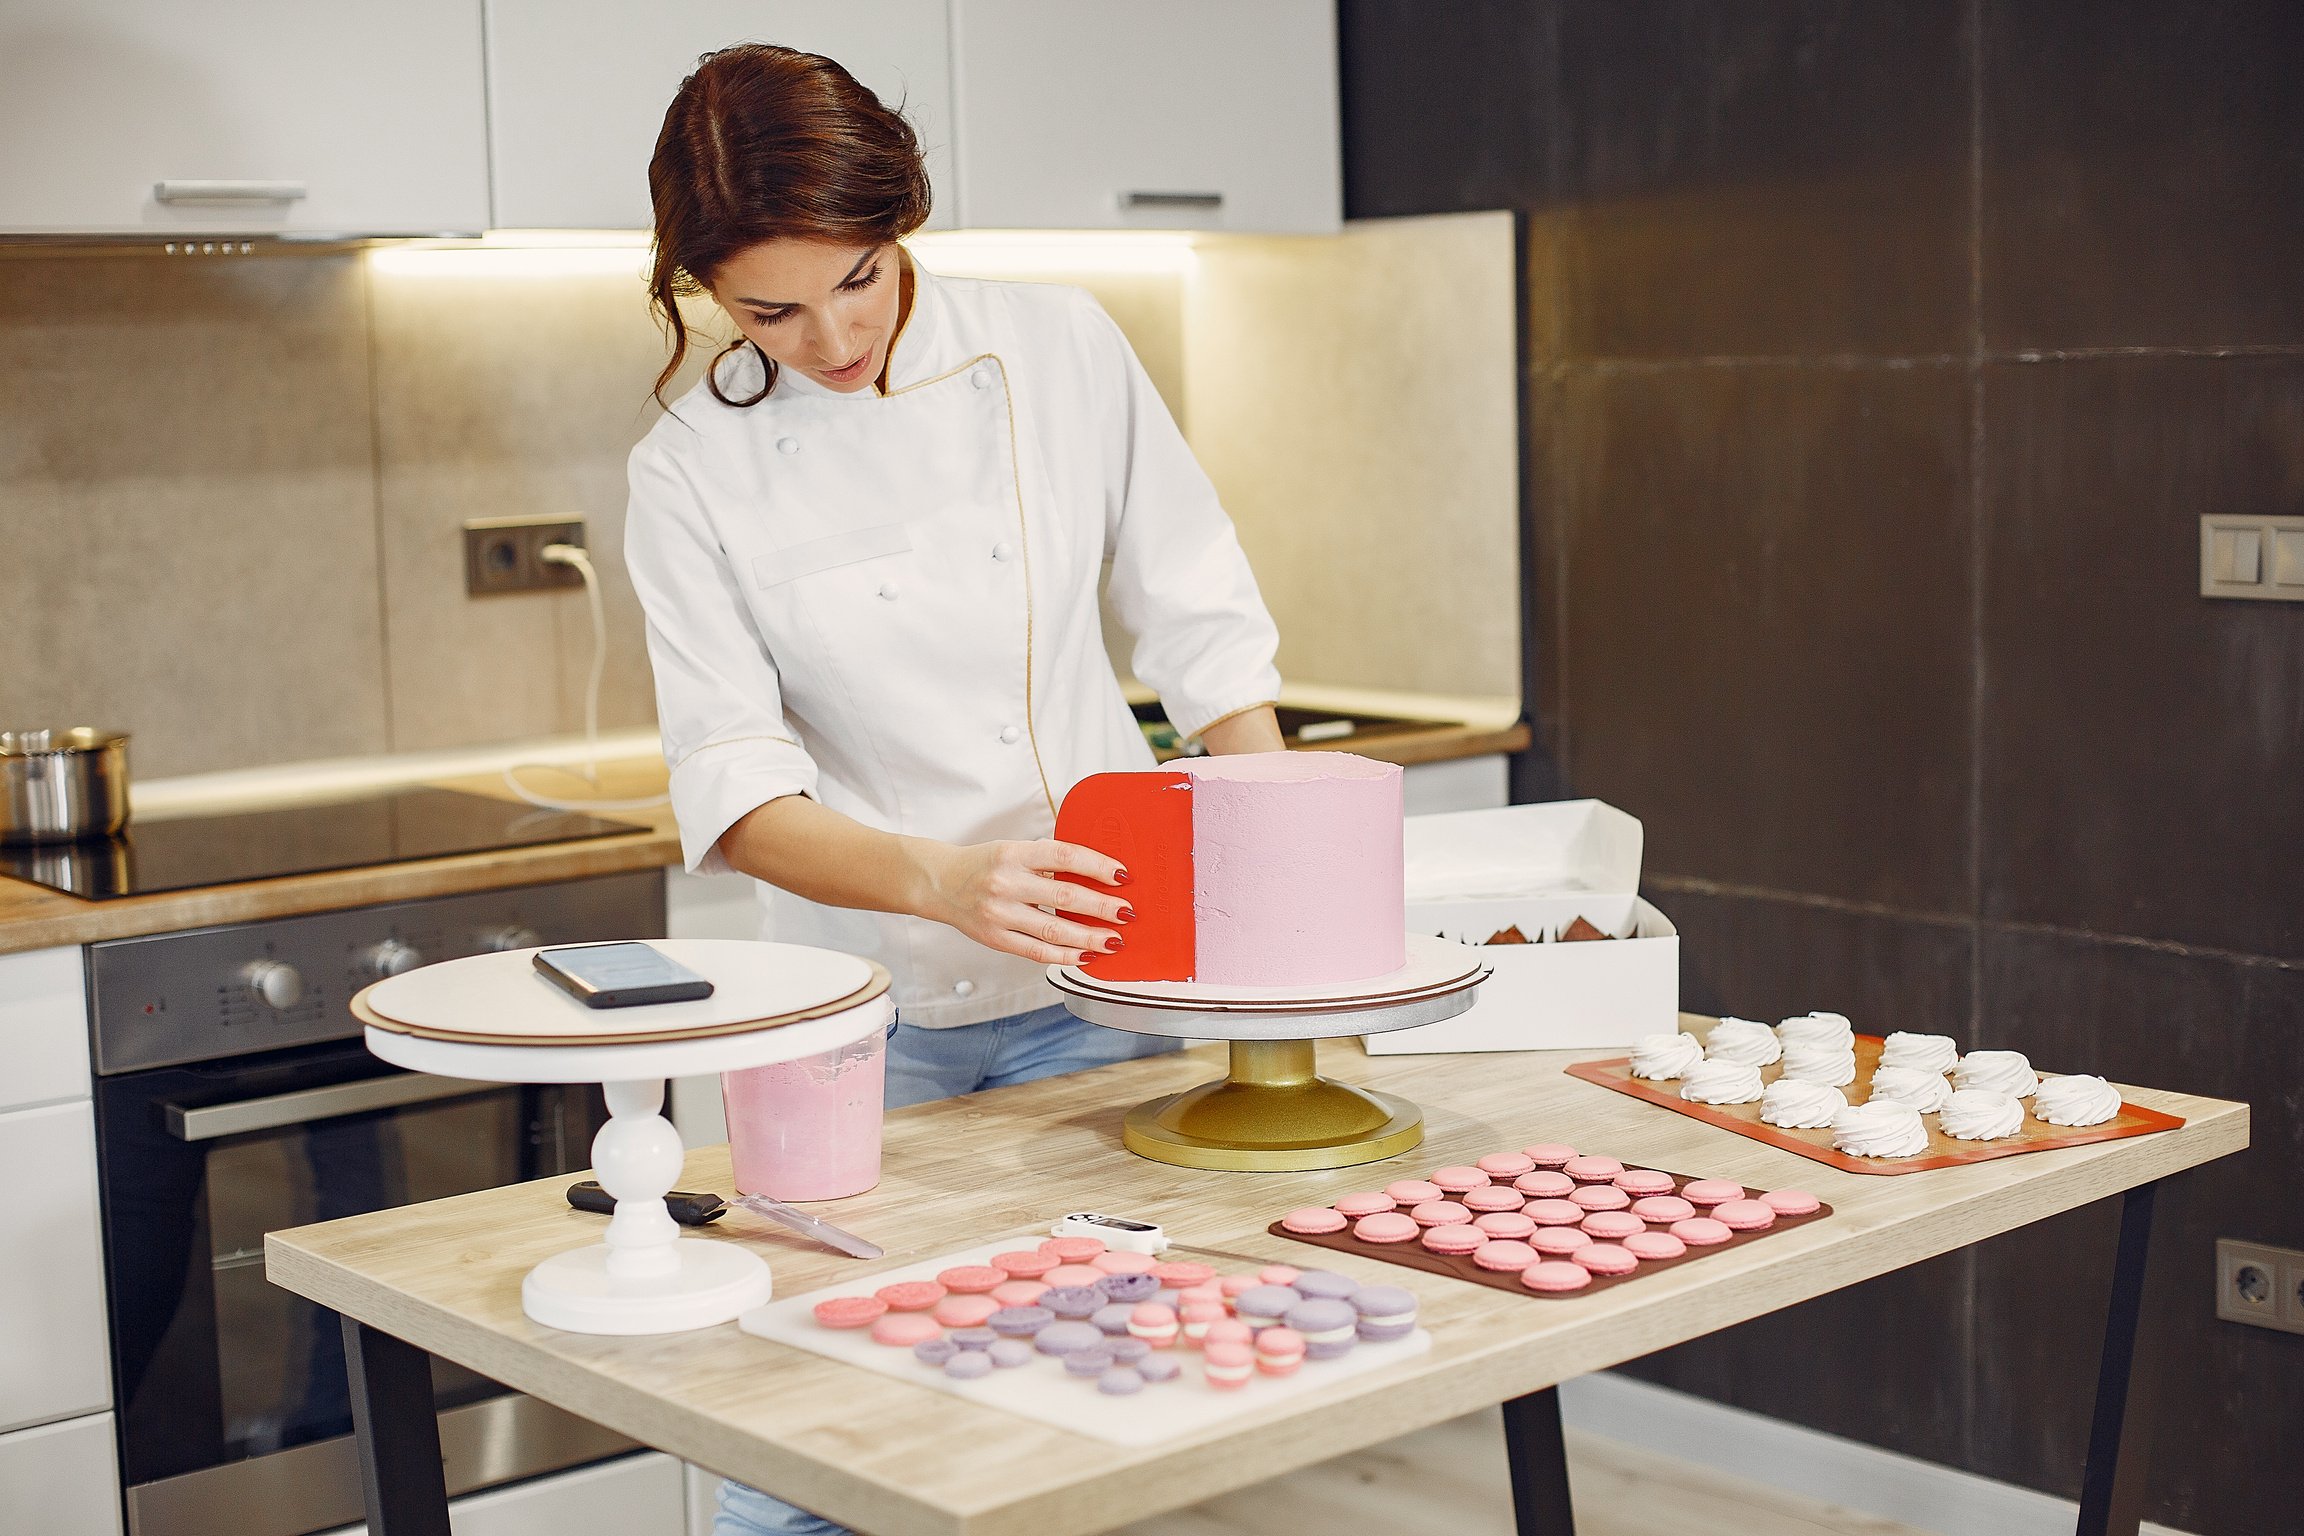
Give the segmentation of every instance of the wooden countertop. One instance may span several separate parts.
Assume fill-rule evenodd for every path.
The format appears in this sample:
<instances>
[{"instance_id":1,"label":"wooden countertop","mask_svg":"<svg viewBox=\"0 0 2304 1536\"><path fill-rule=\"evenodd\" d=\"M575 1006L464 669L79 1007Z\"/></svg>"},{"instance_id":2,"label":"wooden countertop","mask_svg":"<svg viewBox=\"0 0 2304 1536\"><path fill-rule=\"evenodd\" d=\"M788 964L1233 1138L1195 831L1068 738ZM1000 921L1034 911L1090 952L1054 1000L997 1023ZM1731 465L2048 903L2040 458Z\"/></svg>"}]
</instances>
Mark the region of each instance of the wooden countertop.
<instances>
[{"instance_id":1,"label":"wooden countertop","mask_svg":"<svg viewBox=\"0 0 2304 1536\"><path fill-rule=\"evenodd\" d=\"M671 809L661 805L651 810L602 812L607 819L646 826L646 833L536 847L262 880L105 901L86 901L36 885L0 876L0 954L520 885L675 865L681 860ZM1531 740L1527 726L1444 725L1370 740L1355 751L1404 765L1519 751ZM666 774L661 760L650 757L601 764L602 798L638 798L663 792ZM511 798L500 774L438 780L441 787ZM562 774L539 781L571 795L582 785Z\"/></svg>"},{"instance_id":2,"label":"wooden countertop","mask_svg":"<svg viewBox=\"0 0 2304 1536\"><path fill-rule=\"evenodd\" d=\"M1207 1174L1140 1160L1120 1147L1121 1115L1130 1104L1222 1074L1222 1056L1212 1048L918 1106L889 1116L882 1185L822 1213L889 1248L886 1260L858 1265L739 1210L700 1232L703 1240L741 1243L771 1260L782 1296L846 1280L867 1291L874 1272L1046 1224L1083 1207L1160 1220L1179 1241L1410 1286L1435 1341L1430 1353L1156 1447L1119 1447L744 1335L733 1324L672 1336L623 1339L556 1333L520 1311L520 1276L542 1257L598 1238L603 1223L565 1206L565 1177L271 1234L266 1273L277 1284L635 1438L883 1536L1072 1536L1179 1507L1685 1341L2243 1149L2249 1137L2246 1105L2141 1088L2125 1094L2188 1120L2178 1130L1895 1178L1849 1174L1564 1075L1565 1063L1602 1052L1369 1058L1349 1041L1322 1049L1329 1074L1408 1096L1426 1111L1428 1138L1415 1152L1362 1168L1300 1174ZM1587 1296L1545 1301L1287 1242L1264 1231L1286 1209L1535 1140L1562 1141L1637 1164L1814 1192L1835 1208L1832 1217ZM731 1189L726 1147L691 1151L679 1187ZM2110 1246L2067 1256L2092 1278L2112 1266Z\"/></svg>"}]
</instances>

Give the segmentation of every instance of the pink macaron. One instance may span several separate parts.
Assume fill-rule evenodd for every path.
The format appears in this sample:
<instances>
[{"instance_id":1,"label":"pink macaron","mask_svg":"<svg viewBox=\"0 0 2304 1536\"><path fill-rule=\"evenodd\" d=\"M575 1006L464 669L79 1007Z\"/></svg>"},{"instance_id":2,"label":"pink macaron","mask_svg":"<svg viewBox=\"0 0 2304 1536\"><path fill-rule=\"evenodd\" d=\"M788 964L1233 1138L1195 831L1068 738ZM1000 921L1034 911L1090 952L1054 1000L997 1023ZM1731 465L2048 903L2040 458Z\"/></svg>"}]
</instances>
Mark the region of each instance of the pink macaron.
<instances>
[{"instance_id":1,"label":"pink macaron","mask_svg":"<svg viewBox=\"0 0 2304 1536\"><path fill-rule=\"evenodd\" d=\"M871 1324L871 1336L874 1342L891 1347L909 1348L927 1339L941 1336L942 1328L932 1317L921 1311L889 1312Z\"/></svg>"},{"instance_id":2,"label":"pink macaron","mask_svg":"<svg viewBox=\"0 0 2304 1536\"><path fill-rule=\"evenodd\" d=\"M1178 1313L1182 1337L1189 1344L1197 1345L1204 1343L1211 1328L1225 1321L1228 1315L1221 1301L1207 1300L1181 1301Z\"/></svg>"},{"instance_id":3,"label":"pink macaron","mask_svg":"<svg viewBox=\"0 0 2304 1536\"><path fill-rule=\"evenodd\" d=\"M1525 1174L1535 1168L1534 1160L1525 1153L1508 1151L1486 1155L1478 1159L1475 1166L1495 1180L1510 1180Z\"/></svg>"},{"instance_id":4,"label":"pink macaron","mask_svg":"<svg viewBox=\"0 0 2304 1536\"><path fill-rule=\"evenodd\" d=\"M1519 1177L1514 1183L1513 1189L1530 1198L1565 1198L1576 1186L1575 1181L1563 1173L1550 1169L1540 1169Z\"/></svg>"},{"instance_id":5,"label":"pink macaron","mask_svg":"<svg viewBox=\"0 0 2304 1536\"><path fill-rule=\"evenodd\" d=\"M1334 1201L1334 1209L1351 1220L1396 1209L1398 1203L1392 1196L1381 1191L1351 1193Z\"/></svg>"},{"instance_id":6,"label":"pink macaron","mask_svg":"<svg viewBox=\"0 0 2304 1536\"><path fill-rule=\"evenodd\" d=\"M1204 1375L1208 1386L1218 1390L1237 1390L1244 1386L1255 1372L1256 1352L1252 1344L1245 1342L1211 1340L1204 1349Z\"/></svg>"},{"instance_id":7,"label":"pink macaron","mask_svg":"<svg viewBox=\"0 0 2304 1536\"><path fill-rule=\"evenodd\" d=\"M949 1268L937 1274L936 1279L949 1293L987 1295L1011 1278L1004 1270L992 1265L968 1265Z\"/></svg>"},{"instance_id":8,"label":"pink macaron","mask_svg":"<svg viewBox=\"0 0 2304 1536\"><path fill-rule=\"evenodd\" d=\"M1631 1203L1631 1197L1612 1183L1592 1183L1581 1185L1567 1198L1584 1211L1601 1211L1626 1209Z\"/></svg>"},{"instance_id":9,"label":"pink macaron","mask_svg":"<svg viewBox=\"0 0 2304 1536\"><path fill-rule=\"evenodd\" d=\"M980 1327L1002 1304L993 1295L973 1293L954 1293L947 1296L935 1304L930 1315L941 1325L951 1328Z\"/></svg>"},{"instance_id":10,"label":"pink macaron","mask_svg":"<svg viewBox=\"0 0 2304 1536\"><path fill-rule=\"evenodd\" d=\"M1575 1148L1566 1144L1542 1143L1527 1146L1521 1149L1524 1155L1531 1159L1532 1163L1540 1168L1559 1169L1578 1155Z\"/></svg>"},{"instance_id":11,"label":"pink macaron","mask_svg":"<svg viewBox=\"0 0 2304 1536\"><path fill-rule=\"evenodd\" d=\"M1571 1261L1598 1276L1615 1276L1631 1273L1639 1263L1638 1257L1622 1246L1610 1243L1592 1243L1570 1254Z\"/></svg>"},{"instance_id":12,"label":"pink macaron","mask_svg":"<svg viewBox=\"0 0 2304 1536\"><path fill-rule=\"evenodd\" d=\"M1817 1197L1807 1191L1789 1188L1765 1192L1759 1198L1781 1217L1794 1217L1811 1214L1819 1209L1821 1203Z\"/></svg>"},{"instance_id":13,"label":"pink macaron","mask_svg":"<svg viewBox=\"0 0 2304 1536\"><path fill-rule=\"evenodd\" d=\"M1486 1172L1476 1166L1454 1165L1435 1170L1429 1180L1451 1196L1490 1184L1491 1180Z\"/></svg>"},{"instance_id":14,"label":"pink macaron","mask_svg":"<svg viewBox=\"0 0 2304 1536\"><path fill-rule=\"evenodd\" d=\"M1745 1187L1728 1181L1715 1179L1692 1180L1680 1190L1681 1196L1699 1207L1714 1206L1726 1201L1745 1198Z\"/></svg>"},{"instance_id":15,"label":"pink macaron","mask_svg":"<svg viewBox=\"0 0 2304 1536\"><path fill-rule=\"evenodd\" d=\"M1225 1305L1225 1295L1220 1284L1212 1281L1203 1284L1186 1287L1177 1292L1177 1305L1182 1306L1197 1303L1211 1303L1222 1309Z\"/></svg>"},{"instance_id":16,"label":"pink macaron","mask_svg":"<svg viewBox=\"0 0 2304 1536\"><path fill-rule=\"evenodd\" d=\"M1529 1244L1540 1255L1547 1257L1565 1257L1593 1243L1592 1237L1579 1228L1556 1227L1540 1229L1530 1237Z\"/></svg>"},{"instance_id":17,"label":"pink macaron","mask_svg":"<svg viewBox=\"0 0 2304 1536\"><path fill-rule=\"evenodd\" d=\"M1342 1231L1348 1224L1347 1217L1330 1207L1303 1207L1288 1212L1281 1220L1281 1225L1285 1231L1307 1235L1316 1235Z\"/></svg>"},{"instance_id":18,"label":"pink macaron","mask_svg":"<svg viewBox=\"0 0 2304 1536\"><path fill-rule=\"evenodd\" d=\"M1180 1325L1175 1310L1162 1304L1147 1302L1134 1307L1129 1316L1128 1331L1130 1336L1144 1341L1156 1349L1172 1347L1178 1337Z\"/></svg>"},{"instance_id":19,"label":"pink macaron","mask_svg":"<svg viewBox=\"0 0 2304 1536\"><path fill-rule=\"evenodd\" d=\"M1468 1191L1460 1197L1460 1203L1477 1214L1518 1210L1528 1197L1509 1186L1492 1184Z\"/></svg>"},{"instance_id":20,"label":"pink macaron","mask_svg":"<svg viewBox=\"0 0 2304 1536\"><path fill-rule=\"evenodd\" d=\"M1505 1240L1494 1240L1485 1243L1473 1253L1472 1258L1476 1267L1489 1271L1518 1273L1536 1263L1541 1256L1538 1250L1527 1243Z\"/></svg>"},{"instance_id":21,"label":"pink macaron","mask_svg":"<svg viewBox=\"0 0 2304 1536\"><path fill-rule=\"evenodd\" d=\"M1452 1200L1437 1200L1419 1203L1408 1214L1419 1226L1430 1227L1464 1224L1470 1222L1472 1213L1463 1205Z\"/></svg>"},{"instance_id":22,"label":"pink macaron","mask_svg":"<svg viewBox=\"0 0 2304 1536\"><path fill-rule=\"evenodd\" d=\"M1254 1347L1257 1370L1269 1376L1285 1376L1293 1374L1301 1364L1305 1356L1306 1344L1302 1335L1295 1330L1284 1326L1265 1328L1257 1334Z\"/></svg>"},{"instance_id":23,"label":"pink macaron","mask_svg":"<svg viewBox=\"0 0 2304 1536\"><path fill-rule=\"evenodd\" d=\"M1731 1229L1718 1220L1708 1217L1693 1217L1671 1224L1670 1234L1692 1247L1712 1246L1724 1243L1733 1235Z\"/></svg>"},{"instance_id":24,"label":"pink macaron","mask_svg":"<svg viewBox=\"0 0 2304 1536\"><path fill-rule=\"evenodd\" d=\"M1412 1206L1426 1201L1444 1198L1446 1192L1436 1184L1421 1179L1402 1179L1385 1186L1384 1193L1401 1206Z\"/></svg>"},{"instance_id":25,"label":"pink macaron","mask_svg":"<svg viewBox=\"0 0 2304 1536\"><path fill-rule=\"evenodd\" d=\"M1250 1325L1232 1317L1219 1321L1210 1321L1204 1336L1204 1343L1212 1348L1220 1345L1233 1344L1247 1344L1253 1341L1256 1330Z\"/></svg>"},{"instance_id":26,"label":"pink macaron","mask_svg":"<svg viewBox=\"0 0 2304 1536\"><path fill-rule=\"evenodd\" d=\"M874 1296L845 1296L832 1298L815 1304L812 1315L820 1326L837 1329L855 1329L869 1326L888 1313L887 1303Z\"/></svg>"},{"instance_id":27,"label":"pink macaron","mask_svg":"<svg viewBox=\"0 0 2304 1536\"><path fill-rule=\"evenodd\" d=\"M1776 1212L1763 1201L1755 1199L1740 1199L1722 1202L1711 1209L1711 1217L1734 1231L1754 1231L1763 1230L1773 1225L1776 1219Z\"/></svg>"},{"instance_id":28,"label":"pink macaron","mask_svg":"<svg viewBox=\"0 0 2304 1536\"><path fill-rule=\"evenodd\" d=\"M1537 1228L1533 1219L1519 1211L1501 1211L1484 1213L1474 1218L1473 1226L1495 1238L1524 1240Z\"/></svg>"},{"instance_id":29,"label":"pink macaron","mask_svg":"<svg viewBox=\"0 0 2304 1536\"><path fill-rule=\"evenodd\" d=\"M1375 1244L1389 1244L1414 1241L1422 1229L1408 1214L1396 1212L1377 1213L1361 1219L1353 1226L1353 1235L1363 1241Z\"/></svg>"},{"instance_id":30,"label":"pink macaron","mask_svg":"<svg viewBox=\"0 0 2304 1536\"><path fill-rule=\"evenodd\" d=\"M1591 1272L1569 1260L1547 1260L1531 1266L1521 1273L1521 1284L1532 1291L1544 1293L1566 1293L1582 1289L1592 1282Z\"/></svg>"},{"instance_id":31,"label":"pink macaron","mask_svg":"<svg viewBox=\"0 0 2304 1536\"><path fill-rule=\"evenodd\" d=\"M1490 1235L1471 1225L1455 1225L1426 1228L1419 1239L1422 1246L1431 1252L1451 1257L1469 1255L1491 1241Z\"/></svg>"},{"instance_id":32,"label":"pink macaron","mask_svg":"<svg viewBox=\"0 0 2304 1536\"><path fill-rule=\"evenodd\" d=\"M1037 1304L1038 1298L1052 1287L1040 1280L1015 1279L996 1287L991 1295L1002 1307L1019 1307Z\"/></svg>"},{"instance_id":33,"label":"pink macaron","mask_svg":"<svg viewBox=\"0 0 2304 1536\"><path fill-rule=\"evenodd\" d=\"M1042 1278L1051 1288L1072 1287L1092 1287L1104 1278L1104 1274L1089 1262L1061 1264Z\"/></svg>"},{"instance_id":34,"label":"pink macaron","mask_svg":"<svg viewBox=\"0 0 2304 1536\"><path fill-rule=\"evenodd\" d=\"M1621 1246L1643 1262L1656 1262L1677 1258L1686 1252L1686 1244L1668 1232L1650 1230L1631 1235L1622 1240Z\"/></svg>"},{"instance_id":35,"label":"pink macaron","mask_svg":"<svg viewBox=\"0 0 2304 1536\"><path fill-rule=\"evenodd\" d=\"M1668 1195L1674 1192L1675 1184L1670 1175L1659 1171L1644 1169L1628 1169L1614 1177L1613 1183L1627 1194L1636 1198L1647 1196Z\"/></svg>"},{"instance_id":36,"label":"pink macaron","mask_svg":"<svg viewBox=\"0 0 2304 1536\"><path fill-rule=\"evenodd\" d=\"M1581 1230L1604 1242L1615 1243L1635 1233L1645 1230L1645 1223L1642 1218L1628 1211L1604 1211L1592 1213L1581 1225Z\"/></svg>"},{"instance_id":37,"label":"pink macaron","mask_svg":"<svg viewBox=\"0 0 2304 1536\"><path fill-rule=\"evenodd\" d=\"M944 1286L934 1281L923 1280L893 1283L879 1288L874 1294L894 1312L925 1312L932 1308L947 1294Z\"/></svg>"},{"instance_id":38,"label":"pink macaron","mask_svg":"<svg viewBox=\"0 0 2304 1536\"><path fill-rule=\"evenodd\" d=\"M1685 1219L1696 1214L1696 1207L1680 1196L1667 1194L1643 1197L1634 1201L1630 1207L1630 1212L1646 1221L1664 1223Z\"/></svg>"},{"instance_id":39,"label":"pink macaron","mask_svg":"<svg viewBox=\"0 0 2304 1536\"><path fill-rule=\"evenodd\" d=\"M1563 1199L1538 1199L1531 1201L1522 1208L1522 1213L1540 1226L1577 1226L1590 1212L1572 1201Z\"/></svg>"},{"instance_id":40,"label":"pink macaron","mask_svg":"<svg viewBox=\"0 0 2304 1536\"><path fill-rule=\"evenodd\" d=\"M1216 1271L1212 1266L1195 1261L1165 1261L1154 1265L1149 1271L1164 1287L1180 1290L1216 1279Z\"/></svg>"},{"instance_id":41,"label":"pink macaron","mask_svg":"<svg viewBox=\"0 0 2304 1536\"><path fill-rule=\"evenodd\" d=\"M1570 1159L1561 1170L1578 1183L1609 1182L1625 1171L1624 1165L1616 1158L1594 1155L1584 1155Z\"/></svg>"},{"instance_id":42,"label":"pink macaron","mask_svg":"<svg viewBox=\"0 0 2304 1536\"><path fill-rule=\"evenodd\" d=\"M1258 1271L1257 1278L1260 1284L1269 1285L1292 1286L1303 1272L1296 1267L1283 1264L1265 1265Z\"/></svg>"},{"instance_id":43,"label":"pink macaron","mask_svg":"<svg viewBox=\"0 0 2304 1536\"><path fill-rule=\"evenodd\" d=\"M1099 1238L1080 1236L1068 1236L1044 1240L1038 1245L1039 1251L1054 1258L1061 1264L1087 1264L1107 1249L1107 1244Z\"/></svg>"},{"instance_id":44,"label":"pink macaron","mask_svg":"<svg viewBox=\"0 0 2304 1536\"><path fill-rule=\"evenodd\" d=\"M1091 1266L1106 1275L1145 1273L1152 1271L1158 1262L1152 1255L1125 1250L1109 1250L1091 1260Z\"/></svg>"},{"instance_id":45,"label":"pink macaron","mask_svg":"<svg viewBox=\"0 0 2304 1536\"><path fill-rule=\"evenodd\" d=\"M1058 1266L1061 1261L1049 1254L1030 1251L1013 1251L996 1254L988 1261L991 1267L999 1268L1012 1279L1032 1280L1041 1278Z\"/></svg>"},{"instance_id":46,"label":"pink macaron","mask_svg":"<svg viewBox=\"0 0 2304 1536\"><path fill-rule=\"evenodd\" d=\"M1258 1276L1243 1274L1225 1275L1217 1282L1222 1296L1229 1304L1247 1291L1265 1283Z\"/></svg>"}]
</instances>

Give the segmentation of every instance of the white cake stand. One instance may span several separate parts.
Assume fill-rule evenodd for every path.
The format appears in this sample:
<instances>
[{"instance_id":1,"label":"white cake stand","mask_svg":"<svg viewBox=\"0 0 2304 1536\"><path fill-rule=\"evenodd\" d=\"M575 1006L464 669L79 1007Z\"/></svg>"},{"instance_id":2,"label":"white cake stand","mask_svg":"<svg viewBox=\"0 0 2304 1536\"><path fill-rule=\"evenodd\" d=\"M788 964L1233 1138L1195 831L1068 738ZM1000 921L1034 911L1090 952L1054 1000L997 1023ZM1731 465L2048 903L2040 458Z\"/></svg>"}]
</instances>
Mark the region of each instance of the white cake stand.
<instances>
[{"instance_id":1,"label":"white cake stand","mask_svg":"<svg viewBox=\"0 0 2304 1536\"><path fill-rule=\"evenodd\" d=\"M662 1112L666 1078L741 1070L818 1054L883 1031L895 1016L885 971L861 961L866 984L825 998L795 994L794 981L817 992L859 972L821 964L828 952L740 941L659 941L656 946L715 982L717 1009L698 1004L596 1011L586 1009L532 972L532 948L450 961L370 986L351 1001L373 1055L411 1070L470 1079L517 1083L602 1083L611 1117L592 1143L595 1175L617 1203L603 1241L552 1256L529 1271L522 1284L523 1310L541 1324L573 1332L624 1336L679 1332L723 1323L771 1299L772 1277L766 1261L737 1243L682 1238L664 1203L684 1163L682 1142ZM560 1042L587 1028L610 1036L609 1043L502 1044L504 1034L529 1031ZM486 1025L489 1039L453 1039L456 1027ZM685 1014L653 1030L648 1015ZM737 956L734 951L799 951ZM698 1024L701 1009L715 1021Z\"/></svg>"},{"instance_id":2,"label":"white cake stand","mask_svg":"<svg viewBox=\"0 0 2304 1536\"><path fill-rule=\"evenodd\" d=\"M1317 1073L1317 1040L1409 1028L1454 1017L1470 1008L1490 971L1470 949L1450 941L1410 936L1407 965L1399 971L1344 986L1299 989L1225 988L1190 983L1102 981L1068 967L1051 968L1050 981L1064 994L1066 1009L1090 1023L1144 1034L1230 1042L1228 1077L1137 1105L1123 1119L1123 1144L1140 1156L1173 1165L1223 1171L1289 1172L1351 1166L1397 1155L1421 1143L1422 1111L1407 1099L1328 1080Z\"/></svg>"}]
</instances>

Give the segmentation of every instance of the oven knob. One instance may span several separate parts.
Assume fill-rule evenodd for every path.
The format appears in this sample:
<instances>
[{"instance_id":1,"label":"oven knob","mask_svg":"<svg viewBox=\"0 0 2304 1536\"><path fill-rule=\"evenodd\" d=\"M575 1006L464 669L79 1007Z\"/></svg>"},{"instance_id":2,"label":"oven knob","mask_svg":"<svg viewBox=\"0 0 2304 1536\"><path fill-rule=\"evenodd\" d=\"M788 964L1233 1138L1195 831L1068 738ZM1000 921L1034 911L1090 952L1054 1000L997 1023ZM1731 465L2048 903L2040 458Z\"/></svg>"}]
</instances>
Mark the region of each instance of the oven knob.
<instances>
[{"instance_id":1,"label":"oven knob","mask_svg":"<svg viewBox=\"0 0 2304 1536\"><path fill-rule=\"evenodd\" d=\"M363 960L366 970L380 978L393 977L422 965L424 961L420 952L404 941L395 938L381 941L366 951Z\"/></svg>"},{"instance_id":2,"label":"oven knob","mask_svg":"<svg viewBox=\"0 0 2304 1536\"><path fill-rule=\"evenodd\" d=\"M483 952L501 952L538 946L543 942L539 934L525 925L512 924L484 931L480 936L480 944Z\"/></svg>"},{"instance_id":3,"label":"oven knob","mask_svg":"<svg viewBox=\"0 0 2304 1536\"><path fill-rule=\"evenodd\" d=\"M275 960L262 960L249 963L240 972L241 979L255 997L275 1010L285 1010L299 1003L305 995L305 981L293 965Z\"/></svg>"}]
</instances>

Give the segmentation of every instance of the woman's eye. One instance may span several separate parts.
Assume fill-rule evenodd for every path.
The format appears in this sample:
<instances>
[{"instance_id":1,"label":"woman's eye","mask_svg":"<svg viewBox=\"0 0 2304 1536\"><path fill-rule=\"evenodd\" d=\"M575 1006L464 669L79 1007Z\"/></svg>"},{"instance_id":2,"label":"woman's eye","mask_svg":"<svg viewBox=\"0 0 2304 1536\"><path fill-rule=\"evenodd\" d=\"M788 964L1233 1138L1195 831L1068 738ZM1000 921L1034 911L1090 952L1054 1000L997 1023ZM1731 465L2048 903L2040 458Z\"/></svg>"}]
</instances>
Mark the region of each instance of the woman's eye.
<instances>
[{"instance_id":1,"label":"woman's eye","mask_svg":"<svg viewBox=\"0 0 2304 1536\"><path fill-rule=\"evenodd\" d=\"M842 291L849 292L860 291L869 287L878 280L881 274L881 268L876 264L873 268L860 276L842 285Z\"/></svg>"},{"instance_id":2,"label":"woman's eye","mask_svg":"<svg viewBox=\"0 0 2304 1536\"><path fill-rule=\"evenodd\" d=\"M782 310L771 314L766 314L755 312L751 318L756 325L767 326L776 324L786 319L792 311Z\"/></svg>"}]
</instances>

